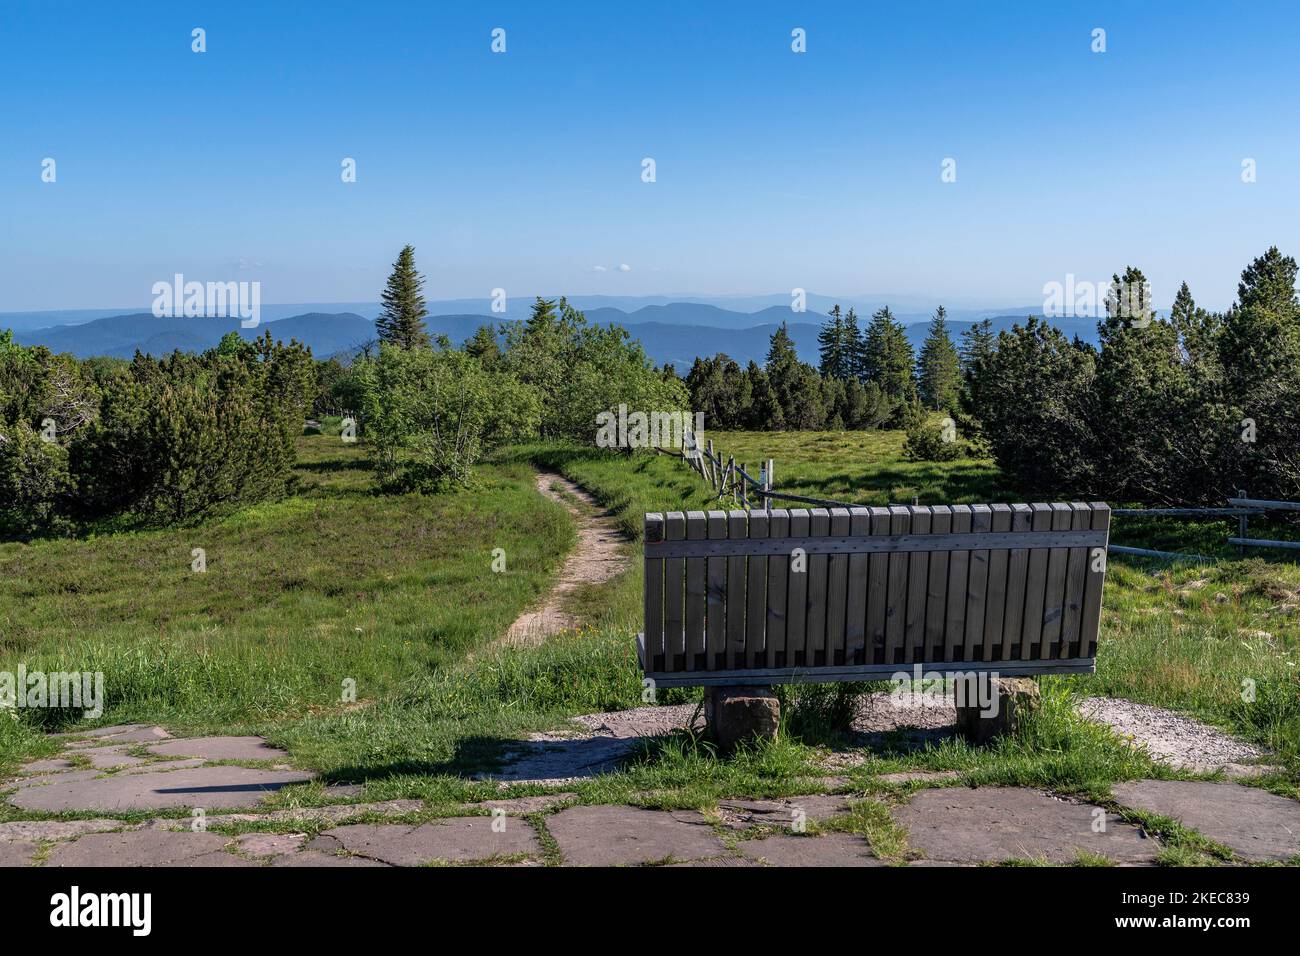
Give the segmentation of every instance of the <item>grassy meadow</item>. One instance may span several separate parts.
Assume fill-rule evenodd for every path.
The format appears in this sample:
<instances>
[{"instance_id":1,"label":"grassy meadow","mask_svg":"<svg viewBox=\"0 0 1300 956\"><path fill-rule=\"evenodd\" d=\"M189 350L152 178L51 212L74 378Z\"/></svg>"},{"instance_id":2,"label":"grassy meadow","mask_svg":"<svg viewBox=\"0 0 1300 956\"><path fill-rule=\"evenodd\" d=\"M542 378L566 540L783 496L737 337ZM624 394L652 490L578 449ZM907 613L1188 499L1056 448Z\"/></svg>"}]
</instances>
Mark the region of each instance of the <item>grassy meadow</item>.
<instances>
[{"instance_id":1,"label":"grassy meadow","mask_svg":"<svg viewBox=\"0 0 1300 956\"><path fill-rule=\"evenodd\" d=\"M633 641L642 621L639 561L605 586L578 590L572 601L584 625L535 647L487 646L545 590L574 540L573 522L562 507L537 495L532 478L538 467L562 473L588 490L628 534L634 557L645 511L719 508L700 479L675 458L548 445L507 448L479 465L471 491L437 497L376 495L360 448L327 434L300 439L297 492L290 498L190 528L0 547L0 668L103 669L109 701L102 723L147 720L181 731L260 732L329 782L366 782L365 799L420 797L434 816L453 803L502 793L473 775L497 767L511 744L532 731L562 726L566 716L642 705ZM878 773L906 769L959 769L961 783L1022 783L1104 799L1112 782L1175 775L1073 713L1079 695L1108 694L1183 710L1271 748L1284 770L1260 781L1277 792L1300 794L1300 565L1252 560L1169 565L1115 557L1107 586L1097 675L1042 679L1044 710L1019 736L979 749L954 739L918 752L886 747L845 762L837 753L851 686L784 688L786 732L779 741L721 759L705 741L685 732L655 743L617 772L571 786L580 800L707 808L724 795L771 796L815 792L836 774L870 795L848 824L882 839L882 810L908 791L876 782ZM867 504L1014 499L990 461L970 458L944 465L905 462L900 433L714 433L715 447L752 465L771 456L781 488ZM51 749L31 723L0 720L0 767ZM1167 823L1149 822L1168 838L1171 863L1205 861L1216 855ZM314 785L277 794L277 803L312 803L327 797ZM698 699L698 690L661 693L661 704ZM193 547L206 549L207 573L189 570ZM495 547L506 549L508 573L489 570ZM340 700L343 679L356 679L357 703ZM1242 698L1244 679L1255 682L1254 702ZM515 784L506 793L535 793L536 787ZM1117 518L1115 538L1130 533Z\"/></svg>"}]
</instances>

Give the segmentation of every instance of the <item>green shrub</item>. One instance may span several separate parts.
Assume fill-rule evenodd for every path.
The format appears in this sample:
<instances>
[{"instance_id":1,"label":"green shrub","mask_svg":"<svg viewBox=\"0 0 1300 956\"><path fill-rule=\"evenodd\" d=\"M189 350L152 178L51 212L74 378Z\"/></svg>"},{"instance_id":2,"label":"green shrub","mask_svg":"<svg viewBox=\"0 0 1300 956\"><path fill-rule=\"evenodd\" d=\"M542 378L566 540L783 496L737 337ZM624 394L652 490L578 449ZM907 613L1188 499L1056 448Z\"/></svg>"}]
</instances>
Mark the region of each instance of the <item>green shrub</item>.
<instances>
[{"instance_id":1,"label":"green shrub","mask_svg":"<svg viewBox=\"0 0 1300 956\"><path fill-rule=\"evenodd\" d=\"M384 343L377 358L358 361L356 370L365 434L382 487L391 490L437 492L469 483L472 467L487 448L499 443L519 440L537 432L541 411L535 390L510 376L485 369L475 358L456 350L420 348L406 349Z\"/></svg>"},{"instance_id":2,"label":"green shrub","mask_svg":"<svg viewBox=\"0 0 1300 956\"><path fill-rule=\"evenodd\" d=\"M283 495L290 488L295 438L301 433L304 413L313 395L314 378L309 351L299 345L273 342L269 333L253 342L223 343L222 348L192 356L176 352L163 360L137 354L126 371L106 384L97 420L70 443L70 461L82 517L95 518L128 513L146 522L178 522Z\"/></svg>"}]
</instances>

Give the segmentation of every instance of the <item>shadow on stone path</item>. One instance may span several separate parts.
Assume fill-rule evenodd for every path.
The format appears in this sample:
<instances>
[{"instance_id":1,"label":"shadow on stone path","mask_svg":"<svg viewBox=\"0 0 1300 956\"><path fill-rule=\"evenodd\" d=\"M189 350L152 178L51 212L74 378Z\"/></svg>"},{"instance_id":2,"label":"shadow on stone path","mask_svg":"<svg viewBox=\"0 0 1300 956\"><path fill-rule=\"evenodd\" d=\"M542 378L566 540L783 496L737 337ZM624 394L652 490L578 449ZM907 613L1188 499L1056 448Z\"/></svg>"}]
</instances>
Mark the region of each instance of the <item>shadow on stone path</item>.
<instances>
[{"instance_id":1,"label":"shadow on stone path","mask_svg":"<svg viewBox=\"0 0 1300 956\"><path fill-rule=\"evenodd\" d=\"M16 819L0 824L0 866L284 867L417 866L426 864L774 866L976 865L1021 860L1067 865L1102 857L1120 866L1157 863L1161 842L1105 808L1023 787L957 787L951 774L914 772L877 777L882 784L920 784L925 790L896 792L890 812L905 841L884 859L854 825L854 794L810 794L770 800L722 799L706 810L659 810L623 805L580 805L577 794L565 791L440 809L438 818L409 821L427 809L421 800L398 800L283 809L262 808L262 799L281 787L309 781L313 776L282 763L289 756L256 737L174 738L161 728L127 726L66 739L65 758L31 762L19 779L0 785L11 807L36 814L49 809L101 812L95 819ZM1117 804L1177 819L1250 862L1300 860L1300 803L1232 782L1138 781L1113 787ZM588 767L595 769L608 749L637 744L647 729L661 732L692 713L668 708L642 708L615 717L597 714L578 723ZM126 737L143 748L142 764L107 772L81 766L85 755L120 746ZM123 821L112 814L143 810L205 808L201 829L185 817ZM258 821L276 823L283 832L220 833L213 830ZM544 757L533 754L516 766L536 768ZM544 746L573 743L562 739L534 742ZM210 763L217 760L245 761L256 766ZM338 788L342 797L356 797L357 789Z\"/></svg>"}]
</instances>

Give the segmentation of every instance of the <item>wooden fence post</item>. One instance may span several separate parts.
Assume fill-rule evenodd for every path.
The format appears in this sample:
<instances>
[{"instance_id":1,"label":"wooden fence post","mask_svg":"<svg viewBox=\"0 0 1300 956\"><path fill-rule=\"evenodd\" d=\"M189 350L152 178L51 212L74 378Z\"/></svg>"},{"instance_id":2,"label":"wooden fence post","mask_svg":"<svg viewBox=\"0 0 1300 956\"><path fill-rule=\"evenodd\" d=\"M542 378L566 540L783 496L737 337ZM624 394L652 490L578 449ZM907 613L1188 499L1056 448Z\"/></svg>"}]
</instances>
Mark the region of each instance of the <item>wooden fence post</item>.
<instances>
[{"instance_id":1,"label":"wooden fence post","mask_svg":"<svg viewBox=\"0 0 1300 956\"><path fill-rule=\"evenodd\" d=\"M1239 516L1238 538L1244 538L1248 537L1248 514L1244 513ZM1239 556L1242 557L1246 556L1247 548L1243 545L1238 545ZM1237 494L1239 498L1246 498L1248 493L1243 489L1238 489Z\"/></svg>"}]
</instances>

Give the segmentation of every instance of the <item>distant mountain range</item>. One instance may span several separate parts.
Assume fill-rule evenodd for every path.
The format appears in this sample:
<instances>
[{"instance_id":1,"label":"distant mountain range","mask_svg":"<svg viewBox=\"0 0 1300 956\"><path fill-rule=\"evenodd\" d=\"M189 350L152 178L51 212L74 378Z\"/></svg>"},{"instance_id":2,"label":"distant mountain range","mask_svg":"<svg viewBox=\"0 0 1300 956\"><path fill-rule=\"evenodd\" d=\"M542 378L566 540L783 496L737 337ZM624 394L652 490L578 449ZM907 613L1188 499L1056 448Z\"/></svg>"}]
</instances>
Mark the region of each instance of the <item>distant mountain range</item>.
<instances>
[{"instance_id":1,"label":"distant mountain range","mask_svg":"<svg viewBox=\"0 0 1300 956\"><path fill-rule=\"evenodd\" d=\"M212 348L231 330L251 340L269 329L278 340L295 339L310 347L316 357L348 356L377 337L372 317L355 311L317 311L271 318L266 313L288 307L263 307L263 320L257 328L242 329L238 318L158 318L147 312L98 316L78 323L24 328L0 314L0 328L11 327L19 344L42 344L57 352L69 352L81 358L98 355L130 358L137 350L155 355ZM787 305L770 306L754 312L738 312L707 303L676 302L645 305L630 312L607 305L584 310L592 323L624 325L656 364L671 363L683 374L697 357L723 352L740 363L765 361L771 335L785 321L801 359L816 364L818 357L817 334L824 315L816 312L793 313ZM458 345L484 324L499 324L511 316L481 312L430 315L426 320L430 333L445 335ZM995 332L1010 328L1038 311L1029 306L1020 312L950 320L954 341L979 318L988 318ZM1095 319L1054 319L1065 335L1097 343ZM907 325L908 338L918 351L927 331L927 322L917 320ZM864 328L867 316L860 313Z\"/></svg>"},{"instance_id":2,"label":"distant mountain range","mask_svg":"<svg viewBox=\"0 0 1300 956\"><path fill-rule=\"evenodd\" d=\"M239 318L159 318L147 312L98 318L80 325L67 325L15 333L16 342L27 345L42 344L57 352L70 352L78 357L105 356L130 358L137 350L157 356L175 351L200 351L215 347L227 332L238 331L246 340L258 337L269 329L278 340L295 339L311 347L314 355L325 356L348 351L375 338L374 322L353 313L311 313L284 318L248 329L241 328Z\"/></svg>"}]
</instances>

